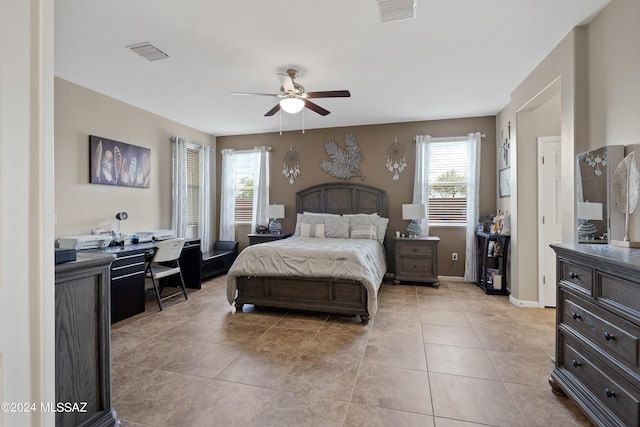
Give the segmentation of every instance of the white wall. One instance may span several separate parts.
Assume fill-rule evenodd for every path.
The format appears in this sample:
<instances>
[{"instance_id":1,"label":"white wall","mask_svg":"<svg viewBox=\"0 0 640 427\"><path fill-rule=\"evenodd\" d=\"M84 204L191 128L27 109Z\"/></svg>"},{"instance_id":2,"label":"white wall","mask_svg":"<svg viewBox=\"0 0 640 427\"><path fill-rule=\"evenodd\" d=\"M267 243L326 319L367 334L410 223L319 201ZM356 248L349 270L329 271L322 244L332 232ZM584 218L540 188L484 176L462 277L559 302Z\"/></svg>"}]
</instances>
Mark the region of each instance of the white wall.
<instances>
[{"instance_id":1,"label":"white wall","mask_svg":"<svg viewBox=\"0 0 640 427\"><path fill-rule=\"evenodd\" d=\"M53 225L53 2L49 0L0 1L0 268L0 402L31 402L37 404L55 401ZM35 412L7 413L0 411L0 426L25 426L54 425L54 414Z\"/></svg>"}]
</instances>

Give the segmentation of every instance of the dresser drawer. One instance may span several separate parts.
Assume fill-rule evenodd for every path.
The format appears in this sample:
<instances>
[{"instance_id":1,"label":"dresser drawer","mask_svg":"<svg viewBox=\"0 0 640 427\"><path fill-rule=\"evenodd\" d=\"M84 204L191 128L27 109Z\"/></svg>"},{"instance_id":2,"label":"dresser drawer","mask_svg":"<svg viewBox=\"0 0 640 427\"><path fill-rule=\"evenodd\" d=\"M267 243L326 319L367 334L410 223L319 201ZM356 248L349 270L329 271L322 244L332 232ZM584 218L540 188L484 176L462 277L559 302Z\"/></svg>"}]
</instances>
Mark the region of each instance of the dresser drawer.
<instances>
[{"instance_id":1,"label":"dresser drawer","mask_svg":"<svg viewBox=\"0 0 640 427\"><path fill-rule=\"evenodd\" d=\"M600 303L613 309L621 311L626 315L636 319L640 317L640 284L604 273L598 272L597 278L598 282L596 293L596 297Z\"/></svg>"},{"instance_id":2,"label":"dresser drawer","mask_svg":"<svg viewBox=\"0 0 640 427\"><path fill-rule=\"evenodd\" d=\"M567 340L564 345L565 363L563 367L574 375L589 391L594 397L623 421L623 425L637 426L640 421L640 392L624 380L614 374L596 358L592 356L578 344Z\"/></svg>"},{"instance_id":3,"label":"dresser drawer","mask_svg":"<svg viewBox=\"0 0 640 427\"><path fill-rule=\"evenodd\" d=\"M564 282L574 288L589 295L592 295L593 283L593 269L573 263L561 258L560 264L560 268L558 272L558 279Z\"/></svg>"},{"instance_id":4,"label":"dresser drawer","mask_svg":"<svg viewBox=\"0 0 640 427\"><path fill-rule=\"evenodd\" d=\"M398 243L398 252L400 256L426 256L431 257L434 252L434 245L427 243L418 241L414 242L407 241L403 241Z\"/></svg>"},{"instance_id":5,"label":"dresser drawer","mask_svg":"<svg viewBox=\"0 0 640 427\"><path fill-rule=\"evenodd\" d=\"M640 328L590 303L561 290L565 297L562 313L562 323L577 331L587 339L619 361L636 372L640 373L639 356Z\"/></svg>"}]
</instances>

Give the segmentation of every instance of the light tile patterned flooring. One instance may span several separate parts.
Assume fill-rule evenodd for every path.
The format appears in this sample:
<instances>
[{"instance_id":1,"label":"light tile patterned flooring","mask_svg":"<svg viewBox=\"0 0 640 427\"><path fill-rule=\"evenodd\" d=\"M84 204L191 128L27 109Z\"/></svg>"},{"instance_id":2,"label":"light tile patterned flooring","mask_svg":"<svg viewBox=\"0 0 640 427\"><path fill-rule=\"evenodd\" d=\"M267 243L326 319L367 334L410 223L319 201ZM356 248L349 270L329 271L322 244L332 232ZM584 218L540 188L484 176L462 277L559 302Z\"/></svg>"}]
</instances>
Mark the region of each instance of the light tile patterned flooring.
<instances>
[{"instance_id":1,"label":"light tile patterned flooring","mask_svg":"<svg viewBox=\"0 0 640 427\"><path fill-rule=\"evenodd\" d=\"M145 313L112 325L113 405L124 426L393 426L397 427L414 426L590 426L587 420L567 398L555 396L546 381L553 367L555 310L515 308L504 296L486 296L475 284L443 280L439 289L423 286L382 284L378 312L368 325L362 325L357 318L322 314L259 310L244 306L248 312L238 313L226 302L225 275L204 283L203 289L190 292L188 301L176 299L160 313L154 300L149 302Z\"/></svg>"}]
</instances>

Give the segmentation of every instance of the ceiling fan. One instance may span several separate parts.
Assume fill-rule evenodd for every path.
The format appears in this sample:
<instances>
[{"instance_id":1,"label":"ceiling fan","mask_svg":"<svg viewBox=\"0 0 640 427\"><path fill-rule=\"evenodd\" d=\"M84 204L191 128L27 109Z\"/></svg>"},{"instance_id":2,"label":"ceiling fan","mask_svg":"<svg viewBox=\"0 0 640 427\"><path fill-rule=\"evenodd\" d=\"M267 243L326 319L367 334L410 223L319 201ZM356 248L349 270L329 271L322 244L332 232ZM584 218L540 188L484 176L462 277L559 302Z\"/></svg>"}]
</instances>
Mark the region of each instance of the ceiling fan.
<instances>
[{"instance_id":1,"label":"ceiling fan","mask_svg":"<svg viewBox=\"0 0 640 427\"><path fill-rule=\"evenodd\" d=\"M283 75L282 85L278 94L252 93L233 92L232 95L247 95L270 96L281 98L278 104L266 113L265 116L272 116L281 109L290 114L295 114L301 111L305 107L323 116L330 114L329 111L310 101L311 98L325 98L350 97L350 91L344 90L306 92L303 86L293 81L298 75L298 71L294 69L288 69L286 75Z\"/></svg>"}]
</instances>

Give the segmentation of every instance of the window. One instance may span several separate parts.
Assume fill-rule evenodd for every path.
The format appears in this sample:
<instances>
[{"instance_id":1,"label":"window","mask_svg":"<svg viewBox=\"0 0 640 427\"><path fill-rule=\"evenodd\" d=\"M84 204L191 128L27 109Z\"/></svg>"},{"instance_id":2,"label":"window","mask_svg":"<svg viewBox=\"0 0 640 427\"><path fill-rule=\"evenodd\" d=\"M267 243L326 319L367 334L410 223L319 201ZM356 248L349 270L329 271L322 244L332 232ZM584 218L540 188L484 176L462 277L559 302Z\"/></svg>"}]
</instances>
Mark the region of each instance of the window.
<instances>
[{"instance_id":1,"label":"window","mask_svg":"<svg viewBox=\"0 0 640 427\"><path fill-rule=\"evenodd\" d=\"M258 160L257 152L253 151L242 151L236 152L236 170L235 185L236 189L235 208L235 222L246 223L251 223L252 218L254 187L254 176L257 170Z\"/></svg>"},{"instance_id":2,"label":"window","mask_svg":"<svg viewBox=\"0 0 640 427\"><path fill-rule=\"evenodd\" d=\"M198 146L193 144L187 144L186 149L187 172L186 215L186 238L198 238L200 199L200 151Z\"/></svg>"},{"instance_id":3,"label":"window","mask_svg":"<svg viewBox=\"0 0 640 427\"><path fill-rule=\"evenodd\" d=\"M466 224L467 200L467 171L468 145L466 137L459 138L433 138L429 146L428 177L429 223Z\"/></svg>"}]
</instances>

